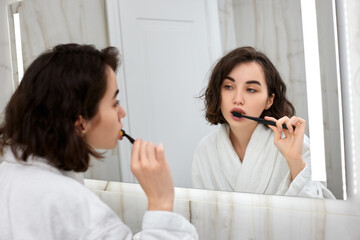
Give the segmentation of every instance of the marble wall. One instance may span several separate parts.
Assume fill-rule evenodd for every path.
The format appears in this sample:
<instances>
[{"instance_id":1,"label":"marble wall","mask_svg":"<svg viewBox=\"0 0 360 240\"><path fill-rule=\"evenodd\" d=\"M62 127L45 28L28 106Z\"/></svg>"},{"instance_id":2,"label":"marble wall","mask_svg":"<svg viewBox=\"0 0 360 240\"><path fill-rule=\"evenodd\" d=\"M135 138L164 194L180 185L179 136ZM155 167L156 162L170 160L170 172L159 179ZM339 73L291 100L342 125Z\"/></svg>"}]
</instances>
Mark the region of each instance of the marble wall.
<instances>
[{"instance_id":1,"label":"marble wall","mask_svg":"<svg viewBox=\"0 0 360 240\"><path fill-rule=\"evenodd\" d=\"M305 239L309 240L336 239L360 239L360 209L358 205L358 199L347 200L349 201L309 199L288 197L212 191L180 188L176 188L174 212L182 215L192 223L197 229L200 239L209 240L232 239ZM124 223L135 233L141 231L142 217L147 207L146 197L140 186L136 184L90 180L85 180L85 184L92 190L118 214Z\"/></svg>"},{"instance_id":2,"label":"marble wall","mask_svg":"<svg viewBox=\"0 0 360 240\"><path fill-rule=\"evenodd\" d=\"M9 39L7 14L6 9L7 4L15 1L0 0L0 31L1 29L0 36L0 73L1 79L0 77L1 85L0 103L0 107L1 113L5 107L8 100L11 96L13 89L12 73L11 60Z\"/></svg>"},{"instance_id":3,"label":"marble wall","mask_svg":"<svg viewBox=\"0 0 360 240\"><path fill-rule=\"evenodd\" d=\"M329 239L360 239L360 199L359 195L360 189L359 185L360 179L360 153L355 147L360 144L360 123L354 120L360 118L360 92L360 35L360 17L358 13L360 9L360 3L356 0L346 0L346 6L348 26L347 33L349 38L348 47L348 65L350 85L344 85L349 91L348 101L353 111L344 117L352 128L352 141L347 141L349 156L347 160L349 173L347 178L350 195L349 200L344 201L334 200L321 200L237 193L220 192L201 190L176 188L175 212L182 214L195 225L199 233L200 239ZM104 200L121 218L135 232L140 231L142 216L146 209L146 198L139 185L126 183L86 180L86 185ZM6 8L7 4L15 1L7 0L0 0L0 72L1 80L0 109L3 110L12 92L12 77L8 28Z\"/></svg>"},{"instance_id":4,"label":"marble wall","mask_svg":"<svg viewBox=\"0 0 360 240\"><path fill-rule=\"evenodd\" d=\"M74 42L81 44L92 44L98 48L103 48L108 46L107 33L104 2L96 0L80 0L74 1L70 0L54 1L33 0L29 1L22 1L11 5L10 12L20 14L21 26L21 38L22 42L24 67L26 69L33 60L43 51L59 44Z\"/></svg>"}]
</instances>

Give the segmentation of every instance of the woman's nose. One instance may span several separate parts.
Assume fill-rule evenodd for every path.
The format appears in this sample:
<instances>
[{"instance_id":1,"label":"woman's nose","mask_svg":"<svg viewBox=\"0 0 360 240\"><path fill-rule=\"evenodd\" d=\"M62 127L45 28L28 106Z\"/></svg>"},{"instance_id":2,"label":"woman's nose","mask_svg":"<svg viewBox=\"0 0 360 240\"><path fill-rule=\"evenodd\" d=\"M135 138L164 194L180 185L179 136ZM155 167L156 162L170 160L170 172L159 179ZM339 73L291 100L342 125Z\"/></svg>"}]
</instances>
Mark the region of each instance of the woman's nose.
<instances>
[{"instance_id":1,"label":"woman's nose","mask_svg":"<svg viewBox=\"0 0 360 240\"><path fill-rule=\"evenodd\" d=\"M244 100L243 95L240 91L236 91L234 95L233 102L233 103L238 105L243 104L244 104Z\"/></svg>"},{"instance_id":2,"label":"woman's nose","mask_svg":"<svg viewBox=\"0 0 360 240\"><path fill-rule=\"evenodd\" d=\"M120 106L118 111L118 115L119 119L120 120L126 116L126 113L124 109L122 109L124 108Z\"/></svg>"}]
</instances>

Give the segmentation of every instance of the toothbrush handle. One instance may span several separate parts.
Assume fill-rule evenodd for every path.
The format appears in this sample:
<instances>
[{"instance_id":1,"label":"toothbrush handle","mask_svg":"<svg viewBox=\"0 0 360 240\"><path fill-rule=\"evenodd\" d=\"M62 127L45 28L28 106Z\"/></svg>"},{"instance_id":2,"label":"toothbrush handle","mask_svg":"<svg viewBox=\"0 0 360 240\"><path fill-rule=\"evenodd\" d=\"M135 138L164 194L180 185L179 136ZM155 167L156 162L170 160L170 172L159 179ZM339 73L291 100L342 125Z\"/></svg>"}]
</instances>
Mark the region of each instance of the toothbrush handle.
<instances>
[{"instance_id":1,"label":"toothbrush handle","mask_svg":"<svg viewBox=\"0 0 360 240\"><path fill-rule=\"evenodd\" d=\"M133 144L135 141L133 138L125 133L124 132L124 136Z\"/></svg>"},{"instance_id":2,"label":"toothbrush handle","mask_svg":"<svg viewBox=\"0 0 360 240\"><path fill-rule=\"evenodd\" d=\"M262 118L251 117L246 115L241 115L244 117L258 122L266 125L276 126L276 122L268 120L266 120ZM286 125L287 124L282 124L283 129L288 129ZM296 128L294 127L293 127L294 129Z\"/></svg>"},{"instance_id":3,"label":"toothbrush handle","mask_svg":"<svg viewBox=\"0 0 360 240\"><path fill-rule=\"evenodd\" d=\"M126 134L125 130L121 129L120 134L125 137L133 144L135 141L130 135Z\"/></svg>"},{"instance_id":4,"label":"toothbrush handle","mask_svg":"<svg viewBox=\"0 0 360 240\"><path fill-rule=\"evenodd\" d=\"M276 126L276 122L267 120L263 120L267 122L264 122L264 124L275 126ZM286 125L287 124L282 124L282 128L284 129L288 129Z\"/></svg>"}]
</instances>

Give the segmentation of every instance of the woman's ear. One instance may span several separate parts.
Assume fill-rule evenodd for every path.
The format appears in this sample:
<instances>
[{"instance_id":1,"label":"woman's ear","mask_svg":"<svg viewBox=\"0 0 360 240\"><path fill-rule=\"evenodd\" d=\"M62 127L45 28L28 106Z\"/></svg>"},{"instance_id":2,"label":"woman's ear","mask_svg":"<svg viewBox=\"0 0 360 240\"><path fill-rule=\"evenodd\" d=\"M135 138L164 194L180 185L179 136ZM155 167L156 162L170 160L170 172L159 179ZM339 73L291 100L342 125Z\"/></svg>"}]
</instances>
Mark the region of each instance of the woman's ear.
<instances>
[{"instance_id":1,"label":"woman's ear","mask_svg":"<svg viewBox=\"0 0 360 240\"><path fill-rule=\"evenodd\" d=\"M267 103L265 109L266 110L268 110L272 105L274 101L275 96L274 92L271 96L271 97L268 98Z\"/></svg>"},{"instance_id":2,"label":"woman's ear","mask_svg":"<svg viewBox=\"0 0 360 240\"><path fill-rule=\"evenodd\" d=\"M76 129L78 134L81 136L83 136L87 131L88 125L88 121L85 119L84 119L80 114L75 122L75 129Z\"/></svg>"}]
</instances>

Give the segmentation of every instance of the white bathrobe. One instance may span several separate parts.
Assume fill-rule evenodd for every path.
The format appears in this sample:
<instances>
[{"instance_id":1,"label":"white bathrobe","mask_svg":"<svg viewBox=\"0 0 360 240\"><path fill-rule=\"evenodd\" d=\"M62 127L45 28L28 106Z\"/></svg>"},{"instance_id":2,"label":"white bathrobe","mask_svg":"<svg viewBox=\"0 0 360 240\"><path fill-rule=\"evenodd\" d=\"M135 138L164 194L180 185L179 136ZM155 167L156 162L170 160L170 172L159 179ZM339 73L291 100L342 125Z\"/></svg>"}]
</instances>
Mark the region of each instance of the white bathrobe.
<instances>
[{"instance_id":1,"label":"white bathrobe","mask_svg":"<svg viewBox=\"0 0 360 240\"><path fill-rule=\"evenodd\" d=\"M311 179L310 154L310 146L308 136L304 137L303 156L307 166L299 173L295 179L291 182L290 170L285 159L274 144L274 138L272 130L262 124L258 124L253 133L249 142L242 163L232 145L229 136L229 126L223 123L218 129L201 140L195 151L192 169L192 180L194 188L203 188L207 189L253 193L298 196L320 198L334 198L331 192L323 185L319 182L313 182Z\"/></svg>"},{"instance_id":2,"label":"white bathrobe","mask_svg":"<svg viewBox=\"0 0 360 240\"><path fill-rule=\"evenodd\" d=\"M32 239L36 240L49 239L131 239L132 234L129 228L123 224L117 215L97 196L82 184L55 168L46 163L46 160L39 158L30 158L28 163L20 163L16 161L10 150L4 156L4 161L0 165L0 239ZM195 228L183 217L175 213L163 211L147 211L144 216L141 235L141 239L198 239Z\"/></svg>"}]
</instances>

